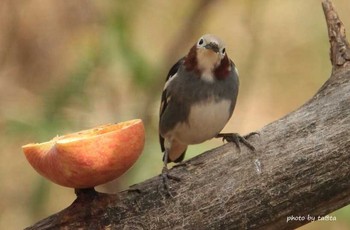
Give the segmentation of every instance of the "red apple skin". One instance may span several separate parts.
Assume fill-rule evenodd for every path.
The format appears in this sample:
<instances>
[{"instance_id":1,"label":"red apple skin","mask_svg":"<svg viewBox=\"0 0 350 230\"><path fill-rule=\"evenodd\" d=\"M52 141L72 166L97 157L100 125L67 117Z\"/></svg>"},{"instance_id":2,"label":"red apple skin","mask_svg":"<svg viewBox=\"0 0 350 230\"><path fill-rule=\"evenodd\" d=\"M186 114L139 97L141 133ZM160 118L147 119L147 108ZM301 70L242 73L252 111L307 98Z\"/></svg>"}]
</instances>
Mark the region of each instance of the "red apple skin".
<instances>
[{"instance_id":1,"label":"red apple skin","mask_svg":"<svg viewBox=\"0 0 350 230\"><path fill-rule=\"evenodd\" d=\"M141 120L137 119L114 125L107 125L92 129L66 135L62 137L55 138L51 141L39 144L30 144L22 147L27 159L37 172L48 179L60 185L73 188L84 188L93 187L110 181L119 177L131 167L136 161L140 155L143 149L145 140L145 132L143 124Z\"/></svg>"}]
</instances>

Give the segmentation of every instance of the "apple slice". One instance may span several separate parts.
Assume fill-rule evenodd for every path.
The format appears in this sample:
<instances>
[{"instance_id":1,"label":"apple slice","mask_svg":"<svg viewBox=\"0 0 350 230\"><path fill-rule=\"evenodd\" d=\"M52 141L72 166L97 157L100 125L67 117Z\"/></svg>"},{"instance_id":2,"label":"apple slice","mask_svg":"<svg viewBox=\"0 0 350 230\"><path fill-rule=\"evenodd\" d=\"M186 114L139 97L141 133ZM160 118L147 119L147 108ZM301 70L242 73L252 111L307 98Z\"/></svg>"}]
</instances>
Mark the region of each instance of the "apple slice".
<instances>
[{"instance_id":1,"label":"apple slice","mask_svg":"<svg viewBox=\"0 0 350 230\"><path fill-rule=\"evenodd\" d=\"M42 143L29 144L22 146L23 151L28 161L37 172L46 178L60 185L73 188L88 188L103 184L119 177L131 167L136 161L143 150L145 139L145 132L143 123L140 119L136 119L120 123L104 125L94 128L54 138L50 141Z\"/></svg>"}]
</instances>

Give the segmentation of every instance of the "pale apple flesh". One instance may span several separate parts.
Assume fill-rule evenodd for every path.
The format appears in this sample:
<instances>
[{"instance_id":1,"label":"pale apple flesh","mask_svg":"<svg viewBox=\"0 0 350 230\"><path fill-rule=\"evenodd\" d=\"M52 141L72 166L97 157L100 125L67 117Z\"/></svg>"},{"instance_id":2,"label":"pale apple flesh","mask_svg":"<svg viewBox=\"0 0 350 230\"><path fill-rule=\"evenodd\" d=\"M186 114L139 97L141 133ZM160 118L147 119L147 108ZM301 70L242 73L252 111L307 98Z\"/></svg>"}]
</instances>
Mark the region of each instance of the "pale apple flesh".
<instances>
[{"instance_id":1,"label":"pale apple flesh","mask_svg":"<svg viewBox=\"0 0 350 230\"><path fill-rule=\"evenodd\" d=\"M50 180L60 185L73 188L87 188L106 183L119 177L131 167L136 161L140 155L143 149L145 140L145 132L143 122L139 119L129 121L110 125L105 125L95 128L54 138L51 141L37 144L29 144L22 147L26 157L29 162L38 173Z\"/></svg>"}]
</instances>

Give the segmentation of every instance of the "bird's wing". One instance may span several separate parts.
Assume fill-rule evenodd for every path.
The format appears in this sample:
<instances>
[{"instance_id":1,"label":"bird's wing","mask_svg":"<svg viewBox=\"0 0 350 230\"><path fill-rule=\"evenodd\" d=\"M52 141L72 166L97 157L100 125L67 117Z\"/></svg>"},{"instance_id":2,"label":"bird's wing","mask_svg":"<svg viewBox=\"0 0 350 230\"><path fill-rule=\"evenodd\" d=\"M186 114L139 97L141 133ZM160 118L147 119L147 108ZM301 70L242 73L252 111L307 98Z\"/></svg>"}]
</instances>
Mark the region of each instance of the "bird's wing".
<instances>
[{"instance_id":1,"label":"bird's wing","mask_svg":"<svg viewBox=\"0 0 350 230\"><path fill-rule=\"evenodd\" d=\"M167 107L168 103L170 99L170 95L168 95L167 91L167 87L170 81L177 73L179 68L183 63L185 58L183 56L177 63L173 65L168 74L166 80L164 88L162 94L161 99L161 103L160 107L159 116L161 118L164 112ZM162 152L166 151L165 150L164 143L164 139L159 133L159 139Z\"/></svg>"}]
</instances>

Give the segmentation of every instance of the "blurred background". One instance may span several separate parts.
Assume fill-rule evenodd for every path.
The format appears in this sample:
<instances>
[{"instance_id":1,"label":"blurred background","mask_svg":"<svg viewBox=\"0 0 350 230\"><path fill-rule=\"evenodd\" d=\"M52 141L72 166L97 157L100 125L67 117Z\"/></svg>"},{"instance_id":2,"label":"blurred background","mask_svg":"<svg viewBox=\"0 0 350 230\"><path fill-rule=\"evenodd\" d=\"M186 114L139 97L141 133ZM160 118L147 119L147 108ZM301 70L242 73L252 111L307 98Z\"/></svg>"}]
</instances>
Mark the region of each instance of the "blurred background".
<instances>
[{"instance_id":1,"label":"blurred background","mask_svg":"<svg viewBox=\"0 0 350 230\"><path fill-rule=\"evenodd\" d=\"M65 208L75 199L74 191L51 183L36 173L26 160L20 146L28 143L47 141L54 136L89 128L102 124L118 122L141 117L146 125L147 137L145 149L139 161L121 178L96 189L105 192L117 192L160 173L162 165L157 133L158 111L161 93L167 72L174 63L187 52L202 34L213 33L222 38L227 44L227 52L237 65L240 73L241 88L235 113L225 130L243 134L256 130L296 109L313 96L330 75L329 46L326 26L320 0L267 0L263 1L249 0L218 0L170 1L155 0L113 1L82 0L68 1L26 1L0 0L0 158L0 229L21 229ZM319 222L306 225L300 229L350 229L350 206L331 214L338 219L333 222ZM348 0L333 0L340 16L346 26L350 29L350 4ZM187 158L222 144L218 139L203 144L189 147Z\"/></svg>"}]
</instances>

